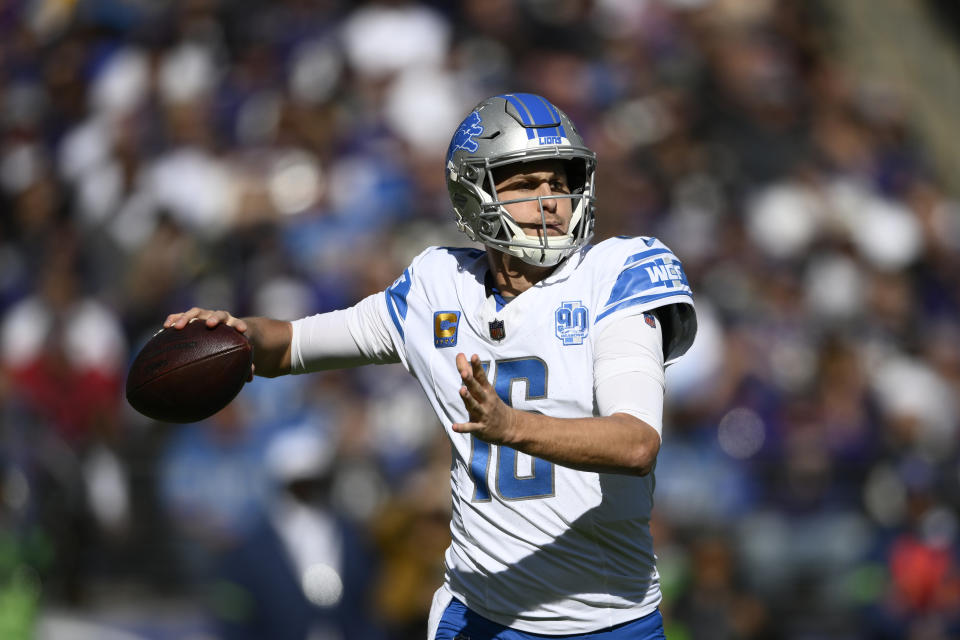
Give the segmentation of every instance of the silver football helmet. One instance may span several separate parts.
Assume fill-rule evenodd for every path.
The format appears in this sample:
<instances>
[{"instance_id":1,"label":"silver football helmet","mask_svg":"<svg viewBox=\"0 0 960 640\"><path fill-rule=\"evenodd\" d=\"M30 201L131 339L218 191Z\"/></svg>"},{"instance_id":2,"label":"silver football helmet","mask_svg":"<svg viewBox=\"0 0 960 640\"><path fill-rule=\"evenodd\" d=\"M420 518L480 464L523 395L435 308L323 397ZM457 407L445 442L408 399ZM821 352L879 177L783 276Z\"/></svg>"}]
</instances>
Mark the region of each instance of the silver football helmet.
<instances>
[{"instance_id":1,"label":"silver football helmet","mask_svg":"<svg viewBox=\"0 0 960 640\"><path fill-rule=\"evenodd\" d=\"M457 218L457 225L469 238L538 266L553 266L585 245L594 235L594 178L596 166L596 154L586 147L571 120L555 106L542 97L534 94L517 93L495 96L480 102L459 126L448 148L446 166L447 186ZM493 170L507 164L557 158L565 162L570 193L551 195L547 199L572 199L572 216L566 235L547 236L542 196L501 201L494 185ZM542 236L526 235L503 205L538 200L543 228Z\"/></svg>"}]
</instances>

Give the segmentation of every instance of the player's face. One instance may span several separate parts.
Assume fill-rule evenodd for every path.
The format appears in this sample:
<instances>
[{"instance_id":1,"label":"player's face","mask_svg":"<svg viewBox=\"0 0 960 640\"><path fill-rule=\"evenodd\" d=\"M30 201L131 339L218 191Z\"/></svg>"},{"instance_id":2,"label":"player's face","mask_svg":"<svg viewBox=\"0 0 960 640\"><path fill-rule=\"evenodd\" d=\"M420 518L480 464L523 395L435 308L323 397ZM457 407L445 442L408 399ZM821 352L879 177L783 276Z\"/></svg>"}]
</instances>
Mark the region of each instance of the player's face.
<instances>
[{"instance_id":1,"label":"player's face","mask_svg":"<svg viewBox=\"0 0 960 640\"><path fill-rule=\"evenodd\" d=\"M503 201L525 198L530 199L503 206L526 235L543 237L545 223L547 236L559 236L567 233L572 215L572 199L551 197L559 195L570 195L570 189L564 163L558 160L543 160L527 163L518 163L501 167L495 171L494 177L498 200ZM540 203L542 203L543 219L541 217Z\"/></svg>"}]
</instances>

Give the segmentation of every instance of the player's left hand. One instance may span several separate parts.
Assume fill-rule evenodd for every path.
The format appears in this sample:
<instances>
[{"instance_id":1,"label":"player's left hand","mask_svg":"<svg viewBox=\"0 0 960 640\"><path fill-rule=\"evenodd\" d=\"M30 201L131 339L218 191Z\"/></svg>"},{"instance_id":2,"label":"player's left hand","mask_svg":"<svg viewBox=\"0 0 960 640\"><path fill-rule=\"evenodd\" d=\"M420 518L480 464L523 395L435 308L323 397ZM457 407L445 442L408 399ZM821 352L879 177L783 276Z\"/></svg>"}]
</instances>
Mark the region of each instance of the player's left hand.
<instances>
[{"instance_id":1,"label":"player's left hand","mask_svg":"<svg viewBox=\"0 0 960 640\"><path fill-rule=\"evenodd\" d=\"M469 422L452 424L453 430L458 433L471 433L482 440L495 444L502 444L510 441L515 423L515 410L504 403L488 380L478 355L473 353L468 363L465 354L459 353L456 357L456 364L463 383L459 392L462 401L468 412Z\"/></svg>"}]
</instances>

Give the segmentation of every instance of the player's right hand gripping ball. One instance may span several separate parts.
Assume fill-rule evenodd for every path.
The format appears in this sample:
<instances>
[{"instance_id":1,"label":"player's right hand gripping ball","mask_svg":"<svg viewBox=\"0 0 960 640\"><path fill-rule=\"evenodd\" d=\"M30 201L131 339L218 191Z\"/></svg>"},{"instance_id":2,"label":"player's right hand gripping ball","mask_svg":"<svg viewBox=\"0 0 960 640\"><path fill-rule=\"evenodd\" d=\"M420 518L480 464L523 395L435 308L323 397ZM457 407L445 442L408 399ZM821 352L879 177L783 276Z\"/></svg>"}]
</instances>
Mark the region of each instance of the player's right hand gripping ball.
<instances>
[{"instance_id":1,"label":"player's right hand gripping ball","mask_svg":"<svg viewBox=\"0 0 960 640\"><path fill-rule=\"evenodd\" d=\"M239 392L250 375L253 355L251 346L245 335L222 323L210 328L202 321L193 321L181 330L170 328L161 330L146 343L131 365L126 384L126 397L131 406L143 415L160 421L182 423L199 421L212 415L227 405Z\"/></svg>"}]
</instances>

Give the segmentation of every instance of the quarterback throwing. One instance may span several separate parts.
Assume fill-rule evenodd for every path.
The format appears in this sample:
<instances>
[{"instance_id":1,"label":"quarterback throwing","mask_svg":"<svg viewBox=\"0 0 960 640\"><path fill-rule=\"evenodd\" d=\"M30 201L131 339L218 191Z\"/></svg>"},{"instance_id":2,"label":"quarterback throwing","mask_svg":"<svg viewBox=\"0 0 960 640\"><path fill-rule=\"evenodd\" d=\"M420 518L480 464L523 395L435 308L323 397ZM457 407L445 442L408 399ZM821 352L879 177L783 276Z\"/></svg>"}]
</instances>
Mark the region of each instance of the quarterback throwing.
<instances>
[{"instance_id":1,"label":"quarterback throwing","mask_svg":"<svg viewBox=\"0 0 960 640\"><path fill-rule=\"evenodd\" d=\"M271 376L374 363L400 362L419 382L451 440L452 540L445 557L446 575L433 600L428 639L514 640L554 635L612 640L663 638L659 582L649 524L663 413L664 367L687 351L697 330L691 292L679 260L659 241L650 237L618 237L593 245L596 159L566 115L542 96L518 93L495 96L478 104L454 132L445 161L446 179L458 228L485 248L427 247L389 288L349 308L288 323L264 318L236 318L227 312L196 308L167 317L166 326L183 328L193 317L235 326L253 341L256 374Z\"/></svg>"}]
</instances>

